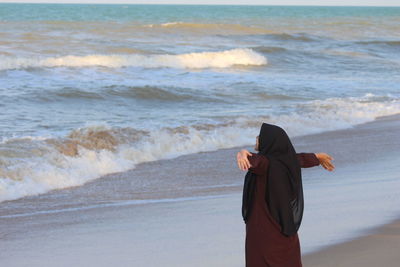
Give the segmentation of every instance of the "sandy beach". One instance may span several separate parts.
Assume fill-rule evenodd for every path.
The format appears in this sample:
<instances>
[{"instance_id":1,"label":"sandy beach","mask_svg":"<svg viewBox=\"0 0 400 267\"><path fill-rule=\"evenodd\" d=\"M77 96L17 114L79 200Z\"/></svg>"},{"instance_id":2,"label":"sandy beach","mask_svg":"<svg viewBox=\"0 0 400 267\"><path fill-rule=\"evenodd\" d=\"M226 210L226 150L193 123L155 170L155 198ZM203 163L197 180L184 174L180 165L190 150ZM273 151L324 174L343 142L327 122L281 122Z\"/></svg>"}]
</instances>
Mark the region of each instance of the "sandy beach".
<instances>
[{"instance_id":1,"label":"sandy beach","mask_svg":"<svg viewBox=\"0 0 400 267\"><path fill-rule=\"evenodd\" d=\"M332 266L339 267L364 266L392 266L394 267L399 265L400 256L397 249L400 247L400 220L396 221L373 230L371 234L345 243L333 246L317 252L306 255L303 258L303 266L315 267L319 266L324 267L328 267Z\"/></svg>"},{"instance_id":2,"label":"sandy beach","mask_svg":"<svg viewBox=\"0 0 400 267\"><path fill-rule=\"evenodd\" d=\"M52 191L45 194L4 202L0 206L0 260L3 266L209 266L244 266L244 226L240 211L243 173L237 169L234 157L239 148L194 154L173 159L141 164L131 171L109 175L80 187ZM318 195L311 188L311 180L329 184L317 189L329 195L328 187L338 190L346 190L335 185L335 180L353 177L353 184L357 184L357 178L369 179L367 173L380 173L390 181L398 180L398 166L393 165L399 155L400 115L386 117L348 129L296 137L292 140L298 152L327 152L334 157L335 171L329 173L320 166L303 170L306 200L305 218L300 232L305 266L378 266L394 266L400 258L395 248L400 245L399 222L389 224L377 229L374 225L386 223L398 218L397 205L387 208L384 218L375 218L368 208L375 208L366 204L363 211L371 215L362 222L345 219L339 211L350 204L333 203L329 208L338 221L330 223L330 231L324 231L314 225L313 220L324 226L324 218L314 218L314 211L318 211ZM149 177L163 175L167 181L159 186L159 192L144 192L134 197L126 193L126 188L133 185L135 176ZM214 186L204 186L204 176L213 177ZM101 199L92 194L98 190L108 191ZM353 202L355 216L358 205ZM342 227L341 221L350 228ZM332 246L332 242L341 244Z\"/></svg>"}]
</instances>

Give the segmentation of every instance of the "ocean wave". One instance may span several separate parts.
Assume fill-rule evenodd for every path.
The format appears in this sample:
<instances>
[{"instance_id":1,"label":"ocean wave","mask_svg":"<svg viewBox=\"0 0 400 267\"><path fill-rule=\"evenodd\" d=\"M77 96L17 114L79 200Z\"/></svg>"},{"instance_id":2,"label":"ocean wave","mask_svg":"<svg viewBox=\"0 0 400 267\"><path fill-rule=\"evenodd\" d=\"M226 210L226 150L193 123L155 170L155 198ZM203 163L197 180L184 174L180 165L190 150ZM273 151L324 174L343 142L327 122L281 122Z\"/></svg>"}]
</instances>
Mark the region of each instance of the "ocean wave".
<instances>
[{"instance_id":1,"label":"ocean wave","mask_svg":"<svg viewBox=\"0 0 400 267\"><path fill-rule=\"evenodd\" d=\"M309 42L313 42L318 41L323 37L316 36L312 36L308 34L304 33L291 33L293 34L285 33L271 33L273 34L268 34L264 35L264 38L273 40L286 41L292 41Z\"/></svg>"},{"instance_id":2,"label":"ocean wave","mask_svg":"<svg viewBox=\"0 0 400 267\"><path fill-rule=\"evenodd\" d=\"M173 55L172 54L154 55L131 54L125 55L97 55L77 56L71 55L58 57L38 58L19 58L4 56L0 56L0 70L35 68L72 67L76 68L98 66L113 68L127 67L160 68L166 67L169 68L197 69L208 68L228 68L236 65L253 66L267 65L267 59L262 55L250 49L245 48L243 49L235 49L213 52L198 52Z\"/></svg>"},{"instance_id":3,"label":"ocean wave","mask_svg":"<svg viewBox=\"0 0 400 267\"><path fill-rule=\"evenodd\" d=\"M253 49L258 52L265 53L281 53L287 51L287 49L282 47L268 46L262 46L258 47L254 47Z\"/></svg>"},{"instance_id":4,"label":"ocean wave","mask_svg":"<svg viewBox=\"0 0 400 267\"><path fill-rule=\"evenodd\" d=\"M100 93L96 92L92 92L84 90L78 88L68 87L64 87L61 89L62 90L49 92L50 91L40 91L36 93L38 97L45 100L50 101L52 100L57 101L57 98L53 98L54 96L63 98L80 99L84 98L85 99L104 99L104 98Z\"/></svg>"},{"instance_id":5,"label":"ocean wave","mask_svg":"<svg viewBox=\"0 0 400 267\"><path fill-rule=\"evenodd\" d=\"M336 98L308 101L296 104L293 112L282 114L267 114L257 117L243 116L235 118L226 118L217 123L207 123L174 127L163 127L155 129L137 129L129 127L112 127L108 125L89 125L72 131L64 137L16 137L3 140L0 144L0 201L10 200L46 192L50 190L78 186L110 173L126 171L133 168L139 163L177 157L181 155L224 148L228 148L252 144L263 121L283 126L290 136L295 136L351 127L357 124L374 120L376 117L400 113L400 99L389 95L383 96L369 93L362 97Z\"/></svg>"},{"instance_id":6,"label":"ocean wave","mask_svg":"<svg viewBox=\"0 0 400 267\"><path fill-rule=\"evenodd\" d=\"M192 94L188 92L185 92L179 88L163 88L155 86L128 86L130 87L122 86L110 86L106 88L105 93L109 95L118 96L128 98L140 99L145 100L159 100L172 102L188 100L205 101L216 101L209 97L205 97L197 95Z\"/></svg>"},{"instance_id":7,"label":"ocean wave","mask_svg":"<svg viewBox=\"0 0 400 267\"><path fill-rule=\"evenodd\" d=\"M142 86L112 85L102 87L93 89L85 88L64 87L57 90L52 89L48 90L40 90L33 92L33 98L48 102L57 102L64 99L69 99L106 100L115 97L119 97L132 99L152 101L173 102L190 100L198 102L224 102L225 100L216 96L214 97L199 91L193 92L189 89L176 87L166 87L146 85ZM32 94L28 94L23 97L32 98Z\"/></svg>"},{"instance_id":8,"label":"ocean wave","mask_svg":"<svg viewBox=\"0 0 400 267\"><path fill-rule=\"evenodd\" d=\"M341 50L330 49L326 49L321 52L324 54L336 56L350 57L355 58L374 58L378 56L376 54L370 53L357 51Z\"/></svg>"},{"instance_id":9,"label":"ocean wave","mask_svg":"<svg viewBox=\"0 0 400 267\"><path fill-rule=\"evenodd\" d=\"M282 94L273 94L265 92L258 92L253 95L260 99L271 100L303 100L307 99L307 98L299 96L288 95Z\"/></svg>"},{"instance_id":10,"label":"ocean wave","mask_svg":"<svg viewBox=\"0 0 400 267\"><path fill-rule=\"evenodd\" d=\"M357 44L366 45L379 45L392 46L396 47L400 46L400 40L375 40L371 41L360 41L356 42Z\"/></svg>"},{"instance_id":11,"label":"ocean wave","mask_svg":"<svg viewBox=\"0 0 400 267\"><path fill-rule=\"evenodd\" d=\"M176 30L180 32L185 31L189 31L192 33L196 32L199 33L203 32L207 34L213 33L214 34L262 34L273 33L273 31L264 28L252 26L248 26L237 24L210 23L195 23L179 21L170 22L159 24L148 24L144 26L152 29L169 30Z\"/></svg>"}]
</instances>

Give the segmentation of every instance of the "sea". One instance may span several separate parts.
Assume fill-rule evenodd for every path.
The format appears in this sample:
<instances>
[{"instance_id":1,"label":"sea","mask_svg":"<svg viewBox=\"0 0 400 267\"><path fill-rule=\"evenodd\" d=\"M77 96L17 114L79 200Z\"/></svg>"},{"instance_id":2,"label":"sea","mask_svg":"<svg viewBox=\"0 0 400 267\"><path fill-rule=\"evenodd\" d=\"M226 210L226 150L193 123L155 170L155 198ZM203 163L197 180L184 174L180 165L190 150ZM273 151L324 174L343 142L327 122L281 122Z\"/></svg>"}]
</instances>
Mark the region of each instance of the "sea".
<instances>
[{"instance_id":1,"label":"sea","mask_svg":"<svg viewBox=\"0 0 400 267\"><path fill-rule=\"evenodd\" d=\"M377 116L400 114L400 7L237 6L217 5L51 4L11 4L1 3L0 8L0 201L8 201L45 193L55 189L78 187L109 174L130 170L140 163L172 158L183 155L253 144L263 121L280 125L293 137L350 127L374 120Z\"/></svg>"}]
</instances>

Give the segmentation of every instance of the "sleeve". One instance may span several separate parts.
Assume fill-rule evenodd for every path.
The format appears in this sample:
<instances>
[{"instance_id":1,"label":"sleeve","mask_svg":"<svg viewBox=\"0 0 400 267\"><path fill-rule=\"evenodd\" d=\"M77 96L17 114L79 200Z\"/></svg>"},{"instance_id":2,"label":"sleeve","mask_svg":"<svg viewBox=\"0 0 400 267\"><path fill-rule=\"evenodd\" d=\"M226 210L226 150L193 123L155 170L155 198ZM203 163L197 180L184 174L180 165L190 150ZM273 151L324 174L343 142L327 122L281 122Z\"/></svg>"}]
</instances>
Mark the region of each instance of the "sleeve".
<instances>
[{"instance_id":1,"label":"sleeve","mask_svg":"<svg viewBox=\"0 0 400 267\"><path fill-rule=\"evenodd\" d=\"M312 167L317 166L320 164L319 160L316 156L315 153L297 153L297 157L301 166L301 168L308 168Z\"/></svg>"},{"instance_id":2,"label":"sleeve","mask_svg":"<svg viewBox=\"0 0 400 267\"><path fill-rule=\"evenodd\" d=\"M248 157L251 167L250 166L249 170L257 175L261 175L266 173L268 162L268 158L262 155L251 153L252 155Z\"/></svg>"}]
</instances>

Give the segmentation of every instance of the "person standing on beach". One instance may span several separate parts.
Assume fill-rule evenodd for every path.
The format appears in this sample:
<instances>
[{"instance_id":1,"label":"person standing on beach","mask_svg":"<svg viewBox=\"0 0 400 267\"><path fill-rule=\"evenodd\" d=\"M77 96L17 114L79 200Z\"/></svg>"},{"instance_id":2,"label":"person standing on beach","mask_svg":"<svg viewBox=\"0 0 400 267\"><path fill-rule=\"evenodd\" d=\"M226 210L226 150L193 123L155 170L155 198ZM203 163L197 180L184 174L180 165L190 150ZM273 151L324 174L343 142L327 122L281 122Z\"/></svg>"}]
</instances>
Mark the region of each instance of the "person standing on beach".
<instances>
[{"instance_id":1,"label":"person standing on beach","mask_svg":"<svg viewBox=\"0 0 400 267\"><path fill-rule=\"evenodd\" d=\"M242 214L246 226L245 255L246 267L302 267L299 237L297 232L301 223L304 205L302 184L301 169L321 165L330 172L335 168L331 162L333 158L325 153L301 153L297 154L286 132L279 126L267 123L263 123L257 140L255 149L258 153L251 153L244 149L237 153L237 163L240 169L248 171L245 177L243 191Z\"/></svg>"}]
</instances>

